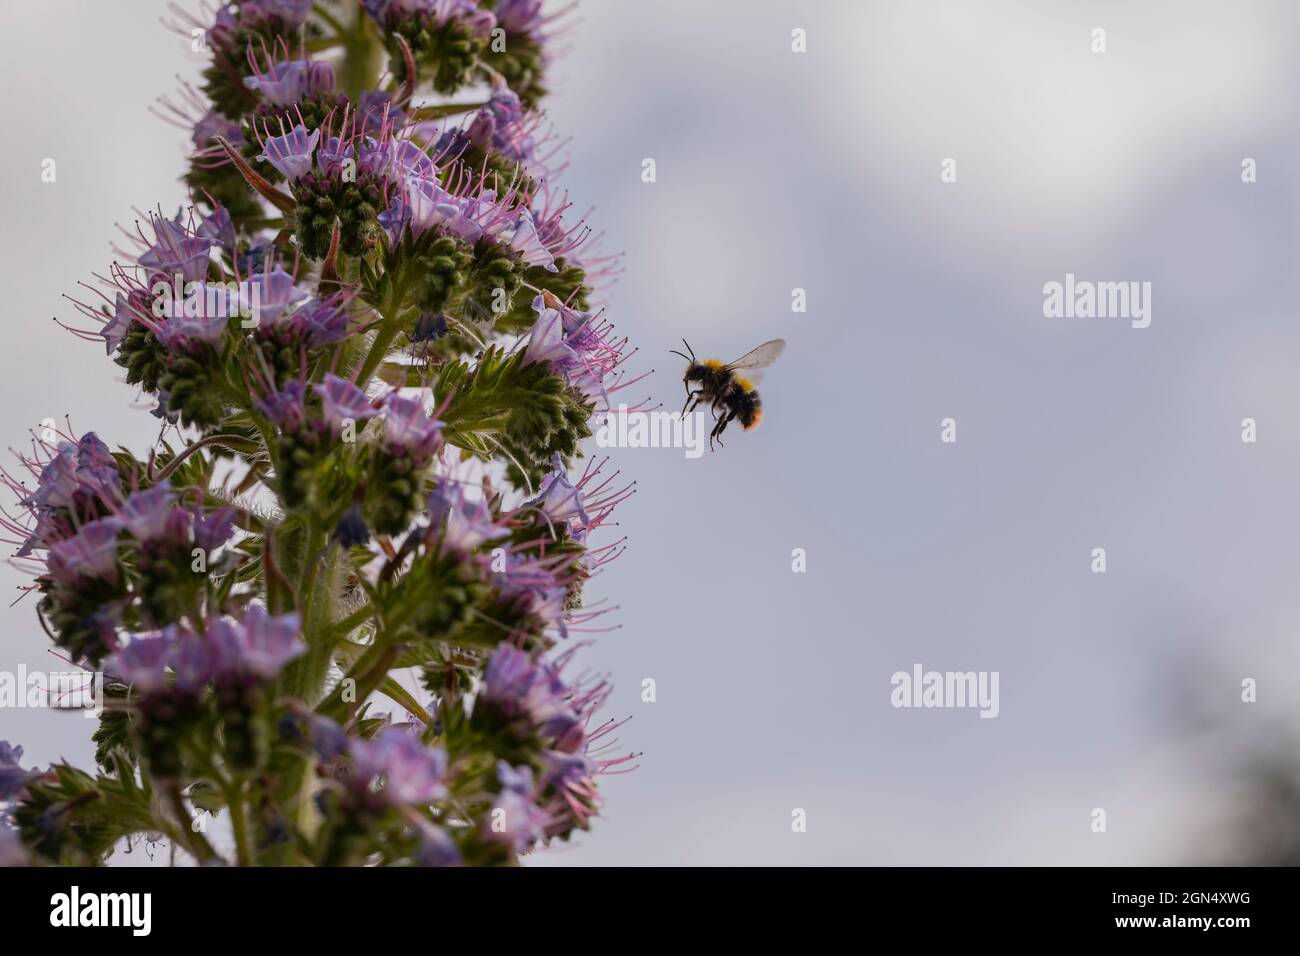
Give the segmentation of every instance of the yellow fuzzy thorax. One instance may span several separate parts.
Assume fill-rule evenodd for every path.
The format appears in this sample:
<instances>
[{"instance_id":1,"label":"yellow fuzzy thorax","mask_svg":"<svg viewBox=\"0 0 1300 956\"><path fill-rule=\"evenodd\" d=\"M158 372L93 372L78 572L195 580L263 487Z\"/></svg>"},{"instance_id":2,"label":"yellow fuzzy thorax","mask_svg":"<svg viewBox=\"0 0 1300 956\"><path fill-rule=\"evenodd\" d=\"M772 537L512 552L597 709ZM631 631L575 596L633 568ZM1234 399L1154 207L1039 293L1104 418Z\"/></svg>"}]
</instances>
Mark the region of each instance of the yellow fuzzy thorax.
<instances>
[{"instance_id":1,"label":"yellow fuzzy thorax","mask_svg":"<svg viewBox=\"0 0 1300 956\"><path fill-rule=\"evenodd\" d=\"M720 360L714 359L704 360L702 364L706 367L714 370L721 368L722 364Z\"/></svg>"}]
</instances>

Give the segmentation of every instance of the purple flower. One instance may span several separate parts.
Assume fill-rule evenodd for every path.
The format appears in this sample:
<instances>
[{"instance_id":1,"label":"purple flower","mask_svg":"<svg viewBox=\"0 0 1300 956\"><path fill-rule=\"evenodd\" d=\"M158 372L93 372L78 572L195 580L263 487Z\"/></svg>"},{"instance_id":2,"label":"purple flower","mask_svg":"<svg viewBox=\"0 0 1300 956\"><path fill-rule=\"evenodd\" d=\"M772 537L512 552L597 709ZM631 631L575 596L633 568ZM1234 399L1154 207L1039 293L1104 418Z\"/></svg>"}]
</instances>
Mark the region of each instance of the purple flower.
<instances>
[{"instance_id":1,"label":"purple flower","mask_svg":"<svg viewBox=\"0 0 1300 956\"><path fill-rule=\"evenodd\" d=\"M542 10L543 0L499 0L495 8L495 13L498 24L508 33L517 34L534 34L540 29L542 22Z\"/></svg>"},{"instance_id":2,"label":"purple flower","mask_svg":"<svg viewBox=\"0 0 1300 956\"><path fill-rule=\"evenodd\" d=\"M288 382L281 390L272 392L257 401L255 407L284 432L292 432L301 427L304 417L303 401L305 396L305 382L296 379Z\"/></svg>"},{"instance_id":3,"label":"purple flower","mask_svg":"<svg viewBox=\"0 0 1300 956\"><path fill-rule=\"evenodd\" d=\"M100 333L104 339L106 347L106 354L110 355L116 351L137 315L145 314L141 303L118 292L115 298L114 314L103 327Z\"/></svg>"},{"instance_id":4,"label":"purple flower","mask_svg":"<svg viewBox=\"0 0 1300 956\"><path fill-rule=\"evenodd\" d=\"M591 524L591 519L585 507L581 491L569 479L558 453L552 460L552 470L544 479L538 495L525 503L524 507L538 509L549 521L566 524L576 521L583 530Z\"/></svg>"},{"instance_id":5,"label":"purple flower","mask_svg":"<svg viewBox=\"0 0 1300 956\"><path fill-rule=\"evenodd\" d=\"M599 765L583 753L577 752L572 753L550 750L542 754L543 769L541 779L541 789L550 795L543 801L552 817L547 833L552 836L567 833L575 827L587 828L591 817L595 814L598 800L598 792L592 778L599 772ZM580 745L585 749L585 739Z\"/></svg>"},{"instance_id":6,"label":"purple flower","mask_svg":"<svg viewBox=\"0 0 1300 956\"><path fill-rule=\"evenodd\" d=\"M277 106L288 107L299 103L306 95L327 93L333 90L335 83L332 67L325 61L291 60L273 62L264 70L259 69L255 75L244 79L245 86L259 93L267 100Z\"/></svg>"},{"instance_id":7,"label":"purple flower","mask_svg":"<svg viewBox=\"0 0 1300 956\"><path fill-rule=\"evenodd\" d=\"M335 343L347 338L349 317L346 308L346 298L339 296L331 296L324 299L313 300L295 311L292 316L292 320L306 330L309 347L315 347Z\"/></svg>"},{"instance_id":8,"label":"purple flower","mask_svg":"<svg viewBox=\"0 0 1300 956\"><path fill-rule=\"evenodd\" d=\"M486 839L507 844L517 854L522 854L547 836L547 827L551 820L550 814L536 804L533 798L533 782L531 769L526 766L512 768L504 761L498 761L498 778L502 788L483 824L483 833Z\"/></svg>"},{"instance_id":9,"label":"purple flower","mask_svg":"<svg viewBox=\"0 0 1300 956\"><path fill-rule=\"evenodd\" d=\"M412 177L407 179L406 194L412 232L417 236L434 227L441 227L452 234L469 242L477 241L483 231L480 225L466 215L466 202L445 190L435 178L422 178Z\"/></svg>"},{"instance_id":10,"label":"purple flower","mask_svg":"<svg viewBox=\"0 0 1300 956\"><path fill-rule=\"evenodd\" d=\"M79 475L85 471L104 468L110 469L116 477L116 462L108 448L93 432L86 432L77 443L78 469Z\"/></svg>"},{"instance_id":11,"label":"purple flower","mask_svg":"<svg viewBox=\"0 0 1300 956\"><path fill-rule=\"evenodd\" d=\"M200 508L195 512L193 529L194 545L210 554L219 548L231 538L237 511L232 506L223 506L204 517Z\"/></svg>"},{"instance_id":12,"label":"purple flower","mask_svg":"<svg viewBox=\"0 0 1300 956\"><path fill-rule=\"evenodd\" d=\"M359 173L366 173L378 178L387 177L391 168L393 151L392 141L386 138L378 139L367 136L359 140L356 147L357 159L357 169Z\"/></svg>"},{"instance_id":13,"label":"purple flower","mask_svg":"<svg viewBox=\"0 0 1300 956\"><path fill-rule=\"evenodd\" d=\"M496 524L487 503L482 499L468 501L459 487L446 482L430 495L429 510L435 529L440 522L443 545L455 552L466 554L489 542L510 536L510 531Z\"/></svg>"},{"instance_id":14,"label":"purple flower","mask_svg":"<svg viewBox=\"0 0 1300 956\"><path fill-rule=\"evenodd\" d=\"M503 705L512 705L527 694L535 678L535 667L529 655L510 644L502 643L495 651L489 661L485 676L483 699Z\"/></svg>"},{"instance_id":15,"label":"purple flower","mask_svg":"<svg viewBox=\"0 0 1300 956\"><path fill-rule=\"evenodd\" d=\"M477 113L467 132L469 139L478 146L495 150L514 162L526 162L533 159L533 141L524 123L524 111L518 96L501 81L497 80L488 103Z\"/></svg>"},{"instance_id":16,"label":"purple flower","mask_svg":"<svg viewBox=\"0 0 1300 956\"><path fill-rule=\"evenodd\" d=\"M542 362L554 365L561 369L567 369L577 362L577 354L565 341L564 328L558 310L544 309L533 325L522 360L524 365Z\"/></svg>"},{"instance_id":17,"label":"purple flower","mask_svg":"<svg viewBox=\"0 0 1300 956\"><path fill-rule=\"evenodd\" d=\"M563 638L568 638L567 606L568 589L555 583L553 577L550 585L542 586L532 579L522 583L513 569L504 574L502 590L503 594L514 599L527 612L548 626L555 628Z\"/></svg>"},{"instance_id":18,"label":"purple flower","mask_svg":"<svg viewBox=\"0 0 1300 956\"><path fill-rule=\"evenodd\" d=\"M443 423L427 413L421 400L404 398L394 392L385 399L385 443L391 454L411 457L417 460L424 460L434 452L440 439L440 431Z\"/></svg>"},{"instance_id":19,"label":"purple flower","mask_svg":"<svg viewBox=\"0 0 1300 956\"><path fill-rule=\"evenodd\" d=\"M508 717L518 717L530 720L542 734L559 739L571 733L580 724L580 716L569 703L571 692L560 678L557 669L542 662L534 662L528 654L509 644L500 644L490 659L485 676L482 699Z\"/></svg>"},{"instance_id":20,"label":"purple flower","mask_svg":"<svg viewBox=\"0 0 1300 956\"><path fill-rule=\"evenodd\" d=\"M418 840L418 846L415 858L418 864L425 867L447 867L461 865L462 858L454 842L444 829L421 819L415 823Z\"/></svg>"},{"instance_id":21,"label":"purple flower","mask_svg":"<svg viewBox=\"0 0 1300 956\"><path fill-rule=\"evenodd\" d=\"M64 508L82 513L99 510L99 501L116 501L120 494L121 482L115 461L101 441L92 433L86 433L76 445L69 442L61 442L49 461L42 467L36 489L22 501L22 505L33 513L36 519L35 527L16 555L20 557L29 556L36 547L47 547L55 541L70 536L73 530L59 514Z\"/></svg>"},{"instance_id":22,"label":"purple flower","mask_svg":"<svg viewBox=\"0 0 1300 956\"><path fill-rule=\"evenodd\" d=\"M23 754L23 748L19 746L12 746L9 742L0 740L0 802L7 802L20 794L28 782L35 774L22 768L19 763Z\"/></svg>"},{"instance_id":23,"label":"purple flower","mask_svg":"<svg viewBox=\"0 0 1300 956\"><path fill-rule=\"evenodd\" d=\"M343 140L339 137L333 136L321 143L317 151L317 164L323 172L330 176L341 176L346 160L356 160L356 147L352 142Z\"/></svg>"},{"instance_id":24,"label":"purple flower","mask_svg":"<svg viewBox=\"0 0 1300 956\"><path fill-rule=\"evenodd\" d=\"M169 483L165 480L149 489L135 492L124 503L117 517L121 525L143 544L164 540L188 545L190 528L193 518L191 513L175 505L174 496Z\"/></svg>"},{"instance_id":25,"label":"purple flower","mask_svg":"<svg viewBox=\"0 0 1300 956\"><path fill-rule=\"evenodd\" d=\"M184 299L178 302L173 296L162 301L169 320L161 328L159 338L168 349L192 350L196 345L219 346L229 320L241 312L240 296L237 289L214 283L196 282L185 291Z\"/></svg>"},{"instance_id":26,"label":"purple flower","mask_svg":"<svg viewBox=\"0 0 1300 956\"><path fill-rule=\"evenodd\" d=\"M405 121L405 113L394 101L390 94L382 90L370 90L362 93L360 99L359 112L368 131L377 133L384 129L386 119L388 128L400 127Z\"/></svg>"},{"instance_id":27,"label":"purple flower","mask_svg":"<svg viewBox=\"0 0 1300 956\"><path fill-rule=\"evenodd\" d=\"M351 420L355 423L379 415L381 411L374 407L363 391L350 381L338 377L328 372L322 383L312 386L322 400L322 414L331 431L337 436L341 433L345 421Z\"/></svg>"},{"instance_id":28,"label":"purple flower","mask_svg":"<svg viewBox=\"0 0 1300 956\"><path fill-rule=\"evenodd\" d=\"M386 26L416 14L427 19L431 26L440 27L453 19L459 19L476 36L482 37L489 34L496 21L490 11L479 10L476 0L362 0L362 7L369 15Z\"/></svg>"},{"instance_id":29,"label":"purple flower","mask_svg":"<svg viewBox=\"0 0 1300 956\"><path fill-rule=\"evenodd\" d=\"M16 832L0 817L0 868L14 868L27 865L27 860L25 850Z\"/></svg>"},{"instance_id":30,"label":"purple flower","mask_svg":"<svg viewBox=\"0 0 1300 956\"><path fill-rule=\"evenodd\" d=\"M150 219L155 235L155 242L138 259L139 264L152 272L179 275L186 282L198 281L207 277L211 249L218 244L216 240L190 234L180 223L180 215L173 221L151 214Z\"/></svg>"},{"instance_id":31,"label":"purple flower","mask_svg":"<svg viewBox=\"0 0 1300 956\"><path fill-rule=\"evenodd\" d=\"M423 805L444 797L447 791L444 782L447 770L447 755L441 748L426 748L413 732L394 726L383 729L373 740L357 740L351 747L355 779L360 786L369 787L374 781L382 782L381 794L390 805Z\"/></svg>"},{"instance_id":32,"label":"purple flower","mask_svg":"<svg viewBox=\"0 0 1300 956\"><path fill-rule=\"evenodd\" d=\"M537 314L523 358L525 364L542 361L549 363L555 372L586 397L595 401L598 407L608 408L609 402L605 383L616 371L622 360L621 349L625 340L612 340L609 336L610 326L598 322L597 316L572 310L556 302L554 308L549 306L545 297L539 294L531 304Z\"/></svg>"},{"instance_id":33,"label":"purple flower","mask_svg":"<svg viewBox=\"0 0 1300 956\"><path fill-rule=\"evenodd\" d=\"M197 695L213 677L216 651L210 640L186 628L170 625L164 630L163 636L157 640L165 642L166 661L174 676L173 690L186 695Z\"/></svg>"},{"instance_id":34,"label":"purple flower","mask_svg":"<svg viewBox=\"0 0 1300 956\"><path fill-rule=\"evenodd\" d=\"M428 178L436 174L436 166L427 149L410 139L392 140L388 146L389 162L389 174L393 182L400 182L407 177Z\"/></svg>"},{"instance_id":35,"label":"purple flower","mask_svg":"<svg viewBox=\"0 0 1300 956\"><path fill-rule=\"evenodd\" d=\"M214 111L209 111L196 123L192 136L192 142L197 149L202 150L212 147L214 138L220 136L236 147L244 145L242 130L239 124Z\"/></svg>"},{"instance_id":36,"label":"purple flower","mask_svg":"<svg viewBox=\"0 0 1300 956\"><path fill-rule=\"evenodd\" d=\"M371 533L366 523L360 506L354 503L344 512L331 534L331 539L344 548L349 548L365 545L370 539Z\"/></svg>"},{"instance_id":37,"label":"purple flower","mask_svg":"<svg viewBox=\"0 0 1300 956\"><path fill-rule=\"evenodd\" d=\"M384 230L390 246L395 246L399 244L410 221L410 209L408 204L395 194L390 201L390 205L378 214L377 221Z\"/></svg>"},{"instance_id":38,"label":"purple flower","mask_svg":"<svg viewBox=\"0 0 1300 956\"><path fill-rule=\"evenodd\" d=\"M252 246L246 251L239 254L236 258L237 271L242 274L249 274L264 270L268 261L273 259L276 247L273 240L261 242Z\"/></svg>"},{"instance_id":39,"label":"purple flower","mask_svg":"<svg viewBox=\"0 0 1300 956\"><path fill-rule=\"evenodd\" d=\"M527 555L507 554L504 571L497 578L502 597L512 600L520 610L537 618L546 626L554 627L563 638L568 636L567 602L569 589L557 578L553 560L531 557Z\"/></svg>"},{"instance_id":40,"label":"purple flower","mask_svg":"<svg viewBox=\"0 0 1300 956\"><path fill-rule=\"evenodd\" d=\"M54 580L65 587L73 587L84 580L97 579L112 582L117 581L117 540L120 524L114 519L102 519L85 524L75 535L50 545L48 560L49 573Z\"/></svg>"},{"instance_id":41,"label":"purple flower","mask_svg":"<svg viewBox=\"0 0 1300 956\"><path fill-rule=\"evenodd\" d=\"M531 266L540 266L551 272L557 272L558 268L555 264L553 255L541 240L531 213L527 210L521 210L512 227L504 230L502 236L525 263Z\"/></svg>"},{"instance_id":42,"label":"purple flower","mask_svg":"<svg viewBox=\"0 0 1300 956\"><path fill-rule=\"evenodd\" d=\"M306 19L311 9L313 0L244 0L239 9L240 17L247 18L254 16L276 17L283 21L285 26L292 28L300 26Z\"/></svg>"},{"instance_id":43,"label":"purple flower","mask_svg":"<svg viewBox=\"0 0 1300 956\"><path fill-rule=\"evenodd\" d=\"M212 27L206 33L206 38L211 45L219 48L228 46L232 37L239 27L236 9L233 5L228 4L218 7Z\"/></svg>"},{"instance_id":44,"label":"purple flower","mask_svg":"<svg viewBox=\"0 0 1300 956\"><path fill-rule=\"evenodd\" d=\"M166 688L166 668L170 658L172 641L166 636L136 636L117 650L105 661L105 669L120 678L144 696L155 694Z\"/></svg>"},{"instance_id":45,"label":"purple flower","mask_svg":"<svg viewBox=\"0 0 1300 956\"><path fill-rule=\"evenodd\" d=\"M544 788L552 788L558 791L594 775L597 768L593 761L582 753L566 753L558 751L547 751L543 756L544 769L541 781Z\"/></svg>"},{"instance_id":46,"label":"purple flower","mask_svg":"<svg viewBox=\"0 0 1300 956\"><path fill-rule=\"evenodd\" d=\"M268 162L289 180L294 180L308 172L313 166L313 155L320 138L320 129L308 133L303 125L297 125L290 132L278 137L268 137L263 144L263 152L256 158Z\"/></svg>"},{"instance_id":47,"label":"purple flower","mask_svg":"<svg viewBox=\"0 0 1300 956\"><path fill-rule=\"evenodd\" d=\"M307 735L312 748L321 760L332 760L348 751L349 739L346 734L338 724L329 718L312 714L307 716Z\"/></svg>"},{"instance_id":48,"label":"purple flower","mask_svg":"<svg viewBox=\"0 0 1300 956\"><path fill-rule=\"evenodd\" d=\"M77 448L70 443L65 442L60 444L57 450L40 474L36 491L28 499L28 506L41 509L66 507L72 503L73 496L79 486L77 474Z\"/></svg>"},{"instance_id":49,"label":"purple flower","mask_svg":"<svg viewBox=\"0 0 1300 956\"><path fill-rule=\"evenodd\" d=\"M199 236L215 240L225 249L230 252L234 252L237 247L237 239L236 230L229 212L225 207L217 204L210 215L203 217L198 232Z\"/></svg>"},{"instance_id":50,"label":"purple flower","mask_svg":"<svg viewBox=\"0 0 1300 956\"><path fill-rule=\"evenodd\" d=\"M288 309L310 297L308 292L297 287L292 276L277 265L273 270L262 271L251 276L245 285L242 306L251 316L255 326L260 327L264 324L268 327L274 327L282 321Z\"/></svg>"},{"instance_id":51,"label":"purple flower","mask_svg":"<svg viewBox=\"0 0 1300 956\"><path fill-rule=\"evenodd\" d=\"M207 639L214 649L214 674L220 678L250 678L260 681L269 681L275 678L288 663L306 651L306 645L300 640L301 626L299 615L292 613L272 617L261 606L251 605L246 609L242 621L223 618L210 623L207 632Z\"/></svg>"}]
</instances>

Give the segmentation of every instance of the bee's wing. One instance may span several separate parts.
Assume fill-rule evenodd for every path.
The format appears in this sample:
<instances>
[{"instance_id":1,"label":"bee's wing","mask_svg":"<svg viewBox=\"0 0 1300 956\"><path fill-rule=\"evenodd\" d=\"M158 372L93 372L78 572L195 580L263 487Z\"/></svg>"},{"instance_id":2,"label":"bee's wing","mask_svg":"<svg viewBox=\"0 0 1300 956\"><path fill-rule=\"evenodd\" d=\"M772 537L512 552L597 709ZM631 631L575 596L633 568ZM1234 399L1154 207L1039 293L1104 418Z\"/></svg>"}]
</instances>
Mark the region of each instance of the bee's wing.
<instances>
[{"instance_id":1,"label":"bee's wing","mask_svg":"<svg viewBox=\"0 0 1300 956\"><path fill-rule=\"evenodd\" d=\"M762 344L728 365L729 369L760 369L771 365L783 352L786 344L783 339L775 339Z\"/></svg>"},{"instance_id":2,"label":"bee's wing","mask_svg":"<svg viewBox=\"0 0 1300 956\"><path fill-rule=\"evenodd\" d=\"M751 385L756 386L762 383L764 375L764 369L760 368L755 368L748 370L744 370L742 375Z\"/></svg>"}]
</instances>

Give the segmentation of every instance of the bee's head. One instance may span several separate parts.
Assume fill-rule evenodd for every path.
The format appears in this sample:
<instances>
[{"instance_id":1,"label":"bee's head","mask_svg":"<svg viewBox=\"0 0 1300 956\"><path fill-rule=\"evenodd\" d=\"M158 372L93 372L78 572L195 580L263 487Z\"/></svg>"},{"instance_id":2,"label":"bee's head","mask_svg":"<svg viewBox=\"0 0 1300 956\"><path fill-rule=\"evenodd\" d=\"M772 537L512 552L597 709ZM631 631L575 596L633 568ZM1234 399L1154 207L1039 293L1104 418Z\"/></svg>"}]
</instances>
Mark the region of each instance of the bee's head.
<instances>
[{"instance_id":1,"label":"bee's head","mask_svg":"<svg viewBox=\"0 0 1300 956\"><path fill-rule=\"evenodd\" d=\"M688 368L684 376L684 381L695 381L702 380L704 372L701 365L697 360L693 351L684 338L683 342L688 354L675 350L670 350L670 354L676 354L687 360L688 364Z\"/></svg>"}]
</instances>

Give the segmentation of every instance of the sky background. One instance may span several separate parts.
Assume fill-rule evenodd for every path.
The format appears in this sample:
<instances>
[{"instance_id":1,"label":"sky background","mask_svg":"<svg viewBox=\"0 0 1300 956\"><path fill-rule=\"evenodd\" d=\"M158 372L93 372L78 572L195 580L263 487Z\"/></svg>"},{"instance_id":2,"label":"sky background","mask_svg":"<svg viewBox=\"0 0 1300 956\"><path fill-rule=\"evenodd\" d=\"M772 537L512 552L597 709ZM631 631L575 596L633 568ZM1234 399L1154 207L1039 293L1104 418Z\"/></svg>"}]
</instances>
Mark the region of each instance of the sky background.
<instances>
[{"instance_id":1,"label":"sky background","mask_svg":"<svg viewBox=\"0 0 1300 956\"><path fill-rule=\"evenodd\" d=\"M729 359L776 335L790 344L763 384L764 424L695 461L674 449L614 449L614 462L639 490L616 515L631 547L588 591L619 606L620 630L601 637L580 659L613 677L624 745L644 752L637 772L606 781L606 816L572 846L534 856L534 864L1128 864L1250 860L1238 823L1269 844L1249 772L1266 761L1294 766L1300 608L1300 342L1294 262L1300 218L1300 65L1289 48L1300 14L1290 3L777 2L772 0L583 1L546 105L556 130L573 138L565 185L626 262L609 315L639 349L644 392L676 409L682 363L666 353L685 335L698 352ZM0 352L0 435L14 447L46 416L145 454L158 428L100 349L59 331L50 316L76 317L59 295L108 265L115 222L181 203L186 137L145 110L203 61L158 23L161 1L4 3L7 147L0 152L0 253L9 341ZM1138 331L1121 319L1044 319L1042 286L1070 272L1084 279L1152 282L1152 326ZM1000 715L890 707L890 676L919 662L928 669L1000 672ZM23 744L32 765L64 757L89 765L91 723L74 714L0 711L0 737ZM28 600L4 612L0 669L56 667ZM1090 572L1092 548L1107 548L1107 574ZM956 419L958 442L940 443L940 419ZM1258 161L1258 183L1241 182L1242 158ZM1240 702L1245 677L1258 680L1258 703ZM807 573L791 573L791 549L806 549ZM1246 416L1258 421L1258 443L1240 441ZM807 30L807 53L791 52L793 28ZM791 312L793 288L806 289L808 312ZM792 809L807 811L807 833L791 832ZM44 158L57 160L57 183L40 181ZM1107 53L1090 52L1095 27L1106 29ZM1106 809L1107 832L1092 833L1090 812ZM940 163L955 158L957 182L941 182ZM657 682L656 703L641 702L643 678ZM645 157L656 159L657 182L640 180Z\"/></svg>"}]
</instances>

